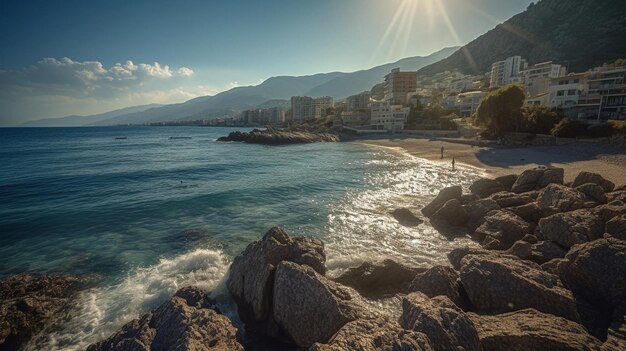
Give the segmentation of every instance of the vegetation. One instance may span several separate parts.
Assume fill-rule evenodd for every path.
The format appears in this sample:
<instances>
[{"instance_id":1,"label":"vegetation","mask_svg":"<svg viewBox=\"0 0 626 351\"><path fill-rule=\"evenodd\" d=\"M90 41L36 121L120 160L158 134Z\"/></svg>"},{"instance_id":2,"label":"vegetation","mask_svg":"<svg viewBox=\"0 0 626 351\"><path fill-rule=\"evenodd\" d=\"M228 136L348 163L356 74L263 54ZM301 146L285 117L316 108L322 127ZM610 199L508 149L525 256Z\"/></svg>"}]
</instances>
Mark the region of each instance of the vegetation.
<instances>
[{"instance_id":1,"label":"vegetation","mask_svg":"<svg viewBox=\"0 0 626 351\"><path fill-rule=\"evenodd\" d=\"M626 121L620 121L612 120L608 122L612 127L613 129L613 134L626 134Z\"/></svg>"},{"instance_id":2,"label":"vegetation","mask_svg":"<svg viewBox=\"0 0 626 351\"><path fill-rule=\"evenodd\" d=\"M460 117L438 104L431 104L425 107L419 102L416 107L412 107L406 125L406 129L411 130L457 130L457 125L453 120Z\"/></svg>"},{"instance_id":3,"label":"vegetation","mask_svg":"<svg viewBox=\"0 0 626 351\"><path fill-rule=\"evenodd\" d=\"M524 88L516 85L508 85L492 91L486 96L482 100L476 112L475 118L475 122L479 125L486 127L488 134L499 137L508 132L520 131L521 127L521 111L525 98Z\"/></svg>"},{"instance_id":4,"label":"vegetation","mask_svg":"<svg viewBox=\"0 0 626 351\"><path fill-rule=\"evenodd\" d=\"M610 68L626 66L626 58L620 58L610 63L606 63L602 66L605 67Z\"/></svg>"},{"instance_id":5,"label":"vegetation","mask_svg":"<svg viewBox=\"0 0 626 351\"><path fill-rule=\"evenodd\" d=\"M580 137L593 138L604 138L609 137L615 134L626 134L626 121L609 121L608 123L596 124L588 124L587 122L576 120L562 119L552 130L552 135L557 137L572 138Z\"/></svg>"},{"instance_id":6,"label":"vegetation","mask_svg":"<svg viewBox=\"0 0 626 351\"><path fill-rule=\"evenodd\" d=\"M539 106L534 106L530 107L526 107L521 110L521 114L522 120L521 124L522 132L537 134L550 134L552 130L560 121L564 119L564 116L556 111L547 107Z\"/></svg>"}]
</instances>

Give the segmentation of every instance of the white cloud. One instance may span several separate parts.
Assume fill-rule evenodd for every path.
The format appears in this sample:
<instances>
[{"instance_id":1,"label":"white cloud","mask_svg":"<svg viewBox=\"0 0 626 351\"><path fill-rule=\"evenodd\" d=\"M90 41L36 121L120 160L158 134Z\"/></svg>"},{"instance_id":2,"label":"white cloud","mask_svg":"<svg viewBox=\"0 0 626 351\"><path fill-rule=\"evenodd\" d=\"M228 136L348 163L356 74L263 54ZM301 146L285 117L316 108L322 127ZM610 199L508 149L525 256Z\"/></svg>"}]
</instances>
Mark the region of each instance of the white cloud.
<instances>
[{"instance_id":1,"label":"white cloud","mask_svg":"<svg viewBox=\"0 0 626 351\"><path fill-rule=\"evenodd\" d=\"M184 67L179 68L177 72L178 72L179 75L187 77L191 76L195 73L194 72L192 69L182 66Z\"/></svg>"}]
</instances>

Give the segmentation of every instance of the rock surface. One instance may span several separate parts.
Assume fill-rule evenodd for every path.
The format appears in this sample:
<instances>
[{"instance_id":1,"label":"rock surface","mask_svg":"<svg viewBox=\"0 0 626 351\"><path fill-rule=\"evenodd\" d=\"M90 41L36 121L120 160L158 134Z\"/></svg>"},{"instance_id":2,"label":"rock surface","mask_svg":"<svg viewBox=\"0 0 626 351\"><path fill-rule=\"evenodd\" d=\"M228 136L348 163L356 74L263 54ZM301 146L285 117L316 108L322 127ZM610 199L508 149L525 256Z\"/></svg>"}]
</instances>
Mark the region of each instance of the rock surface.
<instances>
[{"instance_id":1,"label":"rock surface","mask_svg":"<svg viewBox=\"0 0 626 351\"><path fill-rule=\"evenodd\" d=\"M523 241L518 241L506 252L516 256L522 259L531 261L541 265L542 264L557 258L563 258L567 252L562 247L555 243L550 241L543 241L535 243L531 243Z\"/></svg>"},{"instance_id":2,"label":"rock surface","mask_svg":"<svg viewBox=\"0 0 626 351\"><path fill-rule=\"evenodd\" d=\"M572 187L575 188L584 184L591 183L596 184L600 186L604 189L605 193L608 193L613 191L615 187L614 183L605 179L605 178L600 175L596 173L588 172L583 171L579 173L572 184Z\"/></svg>"},{"instance_id":3,"label":"rock surface","mask_svg":"<svg viewBox=\"0 0 626 351\"><path fill-rule=\"evenodd\" d=\"M470 185L469 189L471 193L476 195L480 197L480 198L484 198L496 193L501 192L506 190L504 186L496 180L483 178L476 181Z\"/></svg>"},{"instance_id":4,"label":"rock surface","mask_svg":"<svg viewBox=\"0 0 626 351\"><path fill-rule=\"evenodd\" d=\"M584 209L571 212L560 213L544 218L539 221L539 230L543 238L553 241L566 248L570 248L574 245L583 243L600 238L604 232L604 221L597 215L594 212Z\"/></svg>"},{"instance_id":5,"label":"rock surface","mask_svg":"<svg viewBox=\"0 0 626 351\"><path fill-rule=\"evenodd\" d=\"M564 317L576 322L580 320L576 310L575 302L572 293L564 287L558 277L542 270L540 266L532 262L514 259L509 255L504 256L494 253L475 255L470 254L463 257L460 273L460 279L472 306L478 311L488 313L498 313L519 310L529 308L534 308L542 312Z\"/></svg>"},{"instance_id":6,"label":"rock surface","mask_svg":"<svg viewBox=\"0 0 626 351\"><path fill-rule=\"evenodd\" d=\"M121 330L103 341L89 346L86 351L197 351L210 350L235 351L244 349L237 339L237 330L229 319L210 308L210 302L203 292L194 288L185 288L180 291L170 300L151 312L124 325Z\"/></svg>"},{"instance_id":7,"label":"rock surface","mask_svg":"<svg viewBox=\"0 0 626 351\"><path fill-rule=\"evenodd\" d=\"M432 215L431 220L433 224L443 226L447 225L452 226L463 226L468 221L469 217L462 204L458 199L451 199L442 206Z\"/></svg>"},{"instance_id":8,"label":"rock surface","mask_svg":"<svg viewBox=\"0 0 626 351\"><path fill-rule=\"evenodd\" d=\"M584 327L569 320L548 314L545 314L533 309L526 309L516 312L490 316L479 316L475 314L470 314L479 336L481 344L484 350L495 351L524 351L528 350L539 351L569 351L573 350L588 351L599 350L601 342L588 334Z\"/></svg>"},{"instance_id":9,"label":"rock surface","mask_svg":"<svg viewBox=\"0 0 626 351\"><path fill-rule=\"evenodd\" d=\"M475 229L483 223L485 216L489 213L493 211L500 210L500 206L492 199L487 198L471 202L464 206L465 209L468 214L468 227Z\"/></svg>"},{"instance_id":10,"label":"rock surface","mask_svg":"<svg viewBox=\"0 0 626 351\"><path fill-rule=\"evenodd\" d=\"M574 188L578 191L586 195L587 199L599 203L605 204L609 201L604 190L601 186L593 183L587 183Z\"/></svg>"},{"instance_id":11,"label":"rock surface","mask_svg":"<svg viewBox=\"0 0 626 351\"><path fill-rule=\"evenodd\" d=\"M477 350L481 350L478 334L473 324L464 312L445 296L439 296L432 299L421 293L412 293L403 299L403 312L400 320L400 324L403 328L423 333L427 335L436 350L456 350L460 348L467 351Z\"/></svg>"},{"instance_id":12,"label":"rock surface","mask_svg":"<svg viewBox=\"0 0 626 351\"><path fill-rule=\"evenodd\" d=\"M614 237L622 240L626 240L626 215L620 215L622 216L617 216L612 219L606 223L605 232L610 235Z\"/></svg>"},{"instance_id":13,"label":"rock surface","mask_svg":"<svg viewBox=\"0 0 626 351\"><path fill-rule=\"evenodd\" d=\"M391 212L391 214L400 224L404 226L411 227L417 226L423 223L423 220L416 216L411 210L404 208L400 209L397 209Z\"/></svg>"},{"instance_id":14,"label":"rock surface","mask_svg":"<svg viewBox=\"0 0 626 351\"><path fill-rule=\"evenodd\" d=\"M564 169L560 168L543 168L542 167L524 171L517 179L513 185L511 191L517 193L524 193L529 191L542 189L548 185L554 183L559 184L563 184L564 176Z\"/></svg>"},{"instance_id":15,"label":"rock surface","mask_svg":"<svg viewBox=\"0 0 626 351\"><path fill-rule=\"evenodd\" d=\"M537 201L540 208L545 211L545 210L552 209L558 212L564 212L577 210L585 207L586 198L584 194L576 190L560 184L550 184L541 191L538 197Z\"/></svg>"},{"instance_id":16,"label":"rock surface","mask_svg":"<svg viewBox=\"0 0 626 351\"><path fill-rule=\"evenodd\" d=\"M515 174L510 174L512 175L501 176L494 179L497 181L504 187L505 191L511 191L513 186L517 179L518 179L519 175Z\"/></svg>"},{"instance_id":17,"label":"rock surface","mask_svg":"<svg viewBox=\"0 0 626 351\"><path fill-rule=\"evenodd\" d=\"M228 136L219 138L217 141L222 142L242 142L258 144L275 145L296 144L322 142L336 142L341 141L337 135L326 133L314 133L303 131L292 131L271 129L263 130L264 131L256 129L250 132L231 132Z\"/></svg>"},{"instance_id":18,"label":"rock surface","mask_svg":"<svg viewBox=\"0 0 626 351\"><path fill-rule=\"evenodd\" d=\"M411 292L420 292L431 298L438 296L446 296L455 304L461 308L466 304L462 297L461 290L462 289L459 282L459 273L450 267L442 266L436 266L421 274L417 275L411 284L410 289Z\"/></svg>"},{"instance_id":19,"label":"rock surface","mask_svg":"<svg viewBox=\"0 0 626 351\"><path fill-rule=\"evenodd\" d=\"M421 211L425 216L430 217L436 213L447 201L454 199L461 200L462 192L462 186L452 186L454 187L443 188L439 193L429 204L424 207Z\"/></svg>"},{"instance_id":20,"label":"rock surface","mask_svg":"<svg viewBox=\"0 0 626 351\"><path fill-rule=\"evenodd\" d=\"M523 219L509 211L502 210L489 213L485 218L483 224L476 229L474 236L480 241L482 241L483 247L490 249L505 250L511 247L516 241L520 240L526 235L530 233L530 226Z\"/></svg>"}]
</instances>

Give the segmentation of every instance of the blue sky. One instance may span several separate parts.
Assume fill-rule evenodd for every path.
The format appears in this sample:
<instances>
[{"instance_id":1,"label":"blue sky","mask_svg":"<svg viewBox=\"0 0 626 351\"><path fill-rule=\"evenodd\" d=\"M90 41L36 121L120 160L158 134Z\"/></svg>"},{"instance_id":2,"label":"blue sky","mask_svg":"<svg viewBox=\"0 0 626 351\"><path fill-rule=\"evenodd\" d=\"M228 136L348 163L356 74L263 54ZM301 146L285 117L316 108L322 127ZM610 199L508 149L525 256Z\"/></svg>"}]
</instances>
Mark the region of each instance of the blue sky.
<instances>
[{"instance_id":1,"label":"blue sky","mask_svg":"<svg viewBox=\"0 0 626 351\"><path fill-rule=\"evenodd\" d=\"M193 1L74 1L17 1L3 0L0 6L0 103L0 123L7 124L35 118L102 112L125 106L156 102L161 103L180 102L198 95L214 94L234 86L256 84L269 77L279 75L300 75L334 71L354 71L397 60L408 56L427 55L444 47L467 43L527 7L531 0L267 0ZM112 83L104 89L93 88L94 74Z\"/></svg>"}]
</instances>

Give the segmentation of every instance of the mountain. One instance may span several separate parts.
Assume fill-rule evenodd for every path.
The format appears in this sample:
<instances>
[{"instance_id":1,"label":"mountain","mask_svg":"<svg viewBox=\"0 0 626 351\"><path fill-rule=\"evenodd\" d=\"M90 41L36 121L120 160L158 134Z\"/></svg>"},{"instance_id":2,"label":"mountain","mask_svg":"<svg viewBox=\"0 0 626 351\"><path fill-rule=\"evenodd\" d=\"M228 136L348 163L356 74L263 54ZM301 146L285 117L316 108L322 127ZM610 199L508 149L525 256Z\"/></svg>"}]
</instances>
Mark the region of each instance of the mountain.
<instances>
[{"instance_id":1,"label":"mountain","mask_svg":"<svg viewBox=\"0 0 626 351\"><path fill-rule=\"evenodd\" d=\"M242 110L254 108L260 106L273 107L266 103L275 100L289 100L291 96L304 95L316 97L323 96L330 96L339 99L370 89L376 84L382 81L384 76L393 68L399 67L405 70L417 70L427 65L438 61L453 53L457 48L447 48L426 57L417 57L407 58L394 63L378 66L371 69L350 73L337 72L295 77L291 76L272 77L257 86L239 87L211 96L205 96L190 100L184 103L168 105L143 111L121 115L105 120L98 121L95 125L142 124L166 121L202 119L208 119L223 116L234 115ZM284 101L278 106L284 106Z\"/></svg>"},{"instance_id":2,"label":"mountain","mask_svg":"<svg viewBox=\"0 0 626 351\"><path fill-rule=\"evenodd\" d=\"M129 107L95 115L83 116L79 116L75 115L58 118L48 118L27 122L20 125L23 127L59 127L82 126L90 125L122 115L146 111L146 110L159 107L163 105L155 104L148 104L150 105L145 105Z\"/></svg>"},{"instance_id":3,"label":"mountain","mask_svg":"<svg viewBox=\"0 0 626 351\"><path fill-rule=\"evenodd\" d=\"M420 74L429 75L453 69L457 69L469 74L482 74L489 71L492 63L516 55L523 56L532 64L548 61L554 61L568 66L570 72L579 72L626 56L626 0L542 0L535 4L531 4L527 10L513 17L465 46L447 58L421 69Z\"/></svg>"}]
</instances>

